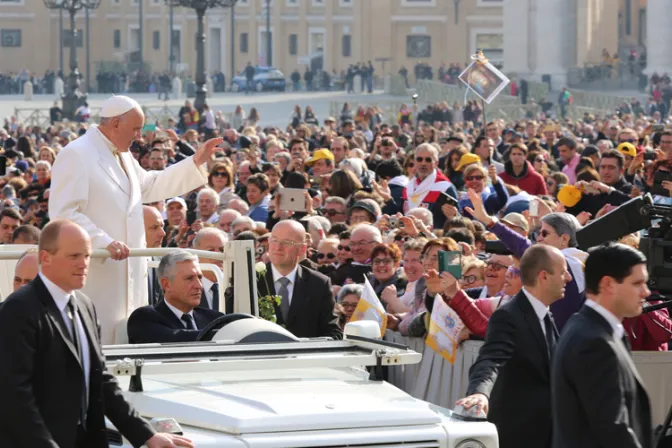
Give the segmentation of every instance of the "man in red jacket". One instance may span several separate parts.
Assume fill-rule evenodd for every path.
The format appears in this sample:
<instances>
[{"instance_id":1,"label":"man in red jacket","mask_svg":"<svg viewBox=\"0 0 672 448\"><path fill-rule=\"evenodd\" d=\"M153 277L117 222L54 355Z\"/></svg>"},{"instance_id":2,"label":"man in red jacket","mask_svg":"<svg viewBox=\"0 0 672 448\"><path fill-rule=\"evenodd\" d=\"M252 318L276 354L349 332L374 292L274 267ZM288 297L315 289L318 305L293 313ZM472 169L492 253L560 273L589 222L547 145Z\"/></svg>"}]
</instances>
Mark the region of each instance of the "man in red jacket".
<instances>
[{"instance_id":1,"label":"man in red jacket","mask_svg":"<svg viewBox=\"0 0 672 448\"><path fill-rule=\"evenodd\" d=\"M533 167L527 160L528 149L523 143L516 143L511 146L509 150L509 160L505 165L505 171L500 173L500 177L507 185L514 185L532 195L546 195L547 191L546 184L543 176L536 172Z\"/></svg>"}]
</instances>

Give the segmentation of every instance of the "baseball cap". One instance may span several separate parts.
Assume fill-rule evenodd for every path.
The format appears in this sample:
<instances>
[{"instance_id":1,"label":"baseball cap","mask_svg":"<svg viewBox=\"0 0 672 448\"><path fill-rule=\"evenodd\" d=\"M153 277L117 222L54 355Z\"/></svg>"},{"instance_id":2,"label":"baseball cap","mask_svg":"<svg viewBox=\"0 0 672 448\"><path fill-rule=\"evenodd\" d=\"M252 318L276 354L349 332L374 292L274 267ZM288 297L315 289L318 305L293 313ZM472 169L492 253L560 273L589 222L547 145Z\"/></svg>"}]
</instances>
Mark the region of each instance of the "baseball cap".
<instances>
[{"instance_id":1,"label":"baseball cap","mask_svg":"<svg viewBox=\"0 0 672 448\"><path fill-rule=\"evenodd\" d=\"M617 148L617 150L623 154L623 155L627 155L632 157L636 157L637 153L637 150L635 146L631 143L627 142L622 142L624 143L619 144Z\"/></svg>"},{"instance_id":2,"label":"baseball cap","mask_svg":"<svg viewBox=\"0 0 672 448\"><path fill-rule=\"evenodd\" d=\"M335 159L333 153L328 149L319 149L314 152L312 157L306 161L306 166L310 166L319 160L330 160L333 162Z\"/></svg>"},{"instance_id":3,"label":"baseball cap","mask_svg":"<svg viewBox=\"0 0 672 448\"><path fill-rule=\"evenodd\" d=\"M465 167L468 165L475 163L480 163L481 158L477 155L472 153L468 153L463 155L462 156L458 166L456 170L456 171L460 171Z\"/></svg>"},{"instance_id":4,"label":"baseball cap","mask_svg":"<svg viewBox=\"0 0 672 448\"><path fill-rule=\"evenodd\" d=\"M516 227L523 229L525 232L529 232L529 224L526 218L522 214L513 212L506 215L501 219L502 222L510 225Z\"/></svg>"},{"instance_id":5,"label":"baseball cap","mask_svg":"<svg viewBox=\"0 0 672 448\"><path fill-rule=\"evenodd\" d=\"M186 209L187 207L186 203L183 198L179 197L172 197L174 198L170 198L166 203L166 207L173 203L178 203L182 205L182 207Z\"/></svg>"}]
</instances>

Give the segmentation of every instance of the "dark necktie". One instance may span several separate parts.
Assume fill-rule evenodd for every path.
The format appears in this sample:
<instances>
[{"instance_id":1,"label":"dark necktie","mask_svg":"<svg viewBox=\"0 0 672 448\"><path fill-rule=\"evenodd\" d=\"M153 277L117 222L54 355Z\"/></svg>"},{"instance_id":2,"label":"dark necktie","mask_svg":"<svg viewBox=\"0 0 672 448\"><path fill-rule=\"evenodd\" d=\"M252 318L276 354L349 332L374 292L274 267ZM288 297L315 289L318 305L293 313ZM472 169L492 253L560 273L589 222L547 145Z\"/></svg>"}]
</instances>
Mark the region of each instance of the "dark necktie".
<instances>
[{"instance_id":1,"label":"dark necktie","mask_svg":"<svg viewBox=\"0 0 672 448\"><path fill-rule=\"evenodd\" d=\"M624 333L624 334L621 340L628 351L629 352L632 350L628 337L627 333Z\"/></svg>"},{"instance_id":2,"label":"dark necktie","mask_svg":"<svg viewBox=\"0 0 672 448\"><path fill-rule=\"evenodd\" d=\"M280 282L281 286L278 293L281 297L280 310L282 314L283 322L285 323L287 322L290 305L289 300L289 291L287 287L291 281L287 278L283 277L278 280Z\"/></svg>"},{"instance_id":3,"label":"dark necktie","mask_svg":"<svg viewBox=\"0 0 672 448\"><path fill-rule=\"evenodd\" d=\"M186 325L186 329L197 330L193 317L189 314L184 313L181 317L181 319Z\"/></svg>"},{"instance_id":4,"label":"dark necktie","mask_svg":"<svg viewBox=\"0 0 672 448\"><path fill-rule=\"evenodd\" d=\"M214 282L210 290L212 294L212 309L218 311L219 311L219 291L218 284Z\"/></svg>"},{"instance_id":5,"label":"dark necktie","mask_svg":"<svg viewBox=\"0 0 672 448\"><path fill-rule=\"evenodd\" d=\"M77 322L77 308L74 296L70 295L67 307L68 309L67 316L70 321L70 328L72 329L71 338L79 359L83 372L82 379L83 377L82 387L80 397L80 423L86 428L87 394L85 375L86 375L82 345L83 342L80 337Z\"/></svg>"},{"instance_id":6,"label":"dark necktie","mask_svg":"<svg viewBox=\"0 0 672 448\"><path fill-rule=\"evenodd\" d=\"M547 343L549 354L549 358L551 357L554 351L556 343L555 332L554 334L555 326L553 320L552 314L549 310L544 318L545 335Z\"/></svg>"}]
</instances>

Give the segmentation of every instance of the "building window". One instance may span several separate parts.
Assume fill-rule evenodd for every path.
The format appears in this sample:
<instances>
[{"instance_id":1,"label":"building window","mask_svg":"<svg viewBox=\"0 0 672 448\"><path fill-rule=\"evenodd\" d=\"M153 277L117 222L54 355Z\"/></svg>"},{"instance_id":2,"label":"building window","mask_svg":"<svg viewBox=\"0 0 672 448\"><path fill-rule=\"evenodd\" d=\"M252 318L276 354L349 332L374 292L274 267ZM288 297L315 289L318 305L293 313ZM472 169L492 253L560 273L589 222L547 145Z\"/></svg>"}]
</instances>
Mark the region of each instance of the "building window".
<instances>
[{"instance_id":1,"label":"building window","mask_svg":"<svg viewBox=\"0 0 672 448\"><path fill-rule=\"evenodd\" d=\"M352 5L352 0L339 0L339 6L342 7L351 7Z\"/></svg>"},{"instance_id":2,"label":"building window","mask_svg":"<svg viewBox=\"0 0 672 448\"><path fill-rule=\"evenodd\" d=\"M487 34L477 34L475 42L476 50L483 50L483 53L486 58L495 62L503 62L503 34Z\"/></svg>"},{"instance_id":3,"label":"building window","mask_svg":"<svg viewBox=\"0 0 672 448\"><path fill-rule=\"evenodd\" d=\"M436 0L401 0L401 5L405 7L432 7L436 6Z\"/></svg>"},{"instance_id":4,"label":"building window","mask_svg":"<svg viewBox=\"0 0 672 448\"><path fill-rule=\"evenodd\" d=\"M431 36L413 35L411 36L407 36L407 58L427 58L431 57Z\"/></svg>"},{"instance_id":5,"label":"building window","mask_svg":"<svg viewBox=\"0 0 672 448\"><path fill-rule=\"evenodd\" d=\"M290 34L289 37L289 54L292 55L297 55L298 51L298 38L297 34Z\"/></svg>"},{"instance_id":6,"label":"building window","mask_svg":"<svg viewBox=\"0 0 672 448\"><path fill-rule=\"evenodd\" d=\"M248 33L241 33L240 36L240 52L243 53L248 53Z\"/></svg>"},{"instance_id":7,"label":"building window","mask_svg":"<svg viewBox=\"0 0 672 448\"><path fill-rule=\"evenodd\" d=\"M121 46L121 34L120 30L114 30L113 33L113 46L115 49L119 49Z\"/></svg>"},{"instance_id":8,"label":"building window","mask_svg":"<svg viewBox=\"0 0 672 448\"><path fill-rule=\"evenodd\" d=\"M289 7L293 7L298 6L298 0L286 0L286 5Z\"/></svg>"},{"instance_id":9,"label":"building window","mask_svg":"<svg viewBox=\"0 0 672 448\"><path fill-rule=\"evenodd\" d=\"M160 48L160 31L154 31L153 34L153 49L155 50L159 50Z\"/></svg>"},{"instance_id":10,"label":"building window","mask_svg":"<svg viewBox=\"0 0 672 448\"><path fill-rule=\"evenodd\" d=\"M72 40L72 31L64 29L63 32L63 47L70 47ZM75 43L77 48L83 48L83 32L81 29L77 29L76 41Z\"/></svg>"},{"instance_id":11,"label":"building window","mask_svg":"<svg viewBox=\"0 0 672 448\"><path fill-rule=\"evenodd\" d=\"M0 0L0 4L5 3L23 4L23 0ZM15 31L13 30L8 30L11 31Z\"/></svg>"},{"instance_id":12,"label":"building window","mask_svg":"<svg viewBox=\"0 0 672 448\"><path fill-rule=\"evenodd\" d=\"M2 47L21 47L22 30L18 29L4 29L0 31L0 43Z\"/></svg>"},{"instance_id":13,"label":"building window","mask_svg":"<svg viewBox=\"0 0 672 448\"><path fill-rule=\"evenodd\" d=\"M503 5L503 0L477 0L477 7L502 7Z\"/></svg>"},{"instance_id":14,"label":"building window","mask_svg":"<svg viewBox=\"0 0 672 448\"><path fill-rule=\"evenodd\" d=\"M345 57L351 57L351 35L346 34L342 36L342 56Z\"/></svg>"},{"instance_id":15,"label":"building window","mask_svg":"<svg viewBox=\"0 0 672 448\"><path fill-rule=\"evenodd\" d=\"M312 4L313 6L317 6L319 7L324 6L324 0L312 0Z\"/></svg>"}]
</instances>

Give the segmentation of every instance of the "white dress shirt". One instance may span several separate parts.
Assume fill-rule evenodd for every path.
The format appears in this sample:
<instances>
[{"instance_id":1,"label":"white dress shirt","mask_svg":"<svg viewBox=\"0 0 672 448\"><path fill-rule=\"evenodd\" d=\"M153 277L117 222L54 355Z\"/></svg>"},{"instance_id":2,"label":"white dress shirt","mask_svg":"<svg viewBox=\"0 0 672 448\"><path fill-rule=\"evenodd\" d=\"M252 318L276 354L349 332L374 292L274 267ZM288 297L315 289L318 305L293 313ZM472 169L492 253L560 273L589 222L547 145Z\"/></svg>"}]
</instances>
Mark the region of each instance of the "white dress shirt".
<instances>
[{"instance_id":1,"label":"white dress shirt","mask_svg":"<svg viewBox=\"0 0 672 448\"><path fill-rule=\"evenodd\" d=\"M541 327L542 332L546 337L546 332L544 320L545 316L549 313L549 308L535 297L528 291L523 287L522 290L525 295L533 308L538 319Z\"/></svg>"},{"instance_id":2,"label":"white dress shirt","mask_svg":"<svg viewBox=\"0 0 672 448\"><path fill-rule=\"evenodd\" d=\"M203 289L208 305L209 309L214 309L213 306L213 293L211 289L212 287L215 283L204 277L201 280Z\"/></svg>"},{"instance_id":3,"label":"white dress shirt","mask_svg":"<svg viewBox=\"0 0 672 448\"><path fill-rule=\"evenodd\" d=\"M276 268L271 263L271 267L276 294L279 295L279 291L282 285L279 281L280 278L284 277L288 278L290 282L287 286L288 293L289 305L291 305L291 302L297 274L298 269L298 265L286 276L284 276L278 272Z\"/></svg>"},{"instance_id":4,"label":"white dress shirt","mask_svg":"<svg viewBox=\"0 0 672 448\"><path fill-rule=\"evenodd\" d=\"M66 292L56 285L40 272L39 275L50 294L60 312L65 323L68 328L71 337L74 335L71 320L68 316L67 306L71 296L74 292ZM90 346L79 313L77 313L75 320L77 329L81 343L82 360L82 366L84 370L84 374L86 390L87 403L88 404L90 376Z\"/></svg>"},{"instance_id":5,"label":"white dress shirt","mask_svg":"<svg viewBox=\"0 0 672 448\"><path fill-rule=\"evenodd\" d=\"M172 305L166 300L164 298L164 301L168 308L173 312L183 325L186 329L190 329L188 328L187 327L187 322L183 321L181 317L185 314L191 315L195 328L198 329L198 326L195 320L195 318L192 309L189 313L185 313L178 309Z\"/></svg>"},{"instance_id":6,"label":"white dress shirt","mask_svg":"<svg viewBox=\"0 0 672 448\"><path fill-rule=\"evenodd\" d=\"M615 338L620 339L624 336L624 328L621 321L614 315L608 310L598 303L590 299L586 299L585 305L593 309L605 319L610 325L614 333Z\"/></svg>"}]
</instances>

